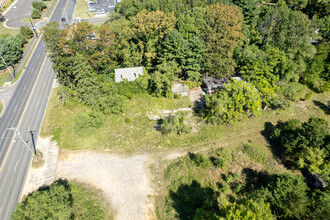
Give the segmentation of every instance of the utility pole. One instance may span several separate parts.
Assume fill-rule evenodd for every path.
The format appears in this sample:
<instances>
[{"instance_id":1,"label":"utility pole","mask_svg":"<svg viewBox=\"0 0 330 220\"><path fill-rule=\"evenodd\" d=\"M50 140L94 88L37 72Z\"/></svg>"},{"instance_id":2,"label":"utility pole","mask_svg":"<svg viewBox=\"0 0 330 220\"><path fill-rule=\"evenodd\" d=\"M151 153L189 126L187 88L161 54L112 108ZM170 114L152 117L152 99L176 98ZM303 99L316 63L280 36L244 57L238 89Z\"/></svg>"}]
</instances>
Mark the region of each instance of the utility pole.
<instances>
[{"instance_id":1,"label":"utility pole","mask_svg":"<svg viewBox=\"0 0 330 220\"><path fill-rule=\"evenodd\" d=\"M15 128L10 128L7 130L13 130L24 144L31 152L32 154L36 154L36 152L33 152L33 151L22 137L20 134L20 132Z\"/></svg>"},{"instance_id":2,"label":"utility pole","mask_svg":"<svg viewBox=\"0 0 330 220\"><path fill-rule=\"evenodd\" d=\"M0 57L1 55L2 60L4 63L6 67L7 70L8 68L8 66L2 55L1 51L0 53ZM15 79L15 76L11 70L9 68L9 71L13 78Z\"/></svg>"},{"instance_id":3,"label":"utility pole","mask_svg":"<svg viewBox=\"0 0 330 220\"><path fill-rule=\"evenodd\" d=\"M37 39L38 37L38 36L36 28L34 26L30 17L30 15L27 15L28 18L31 24L31 26L32 30L35 32Z\"/></svg>"}]
</instances>

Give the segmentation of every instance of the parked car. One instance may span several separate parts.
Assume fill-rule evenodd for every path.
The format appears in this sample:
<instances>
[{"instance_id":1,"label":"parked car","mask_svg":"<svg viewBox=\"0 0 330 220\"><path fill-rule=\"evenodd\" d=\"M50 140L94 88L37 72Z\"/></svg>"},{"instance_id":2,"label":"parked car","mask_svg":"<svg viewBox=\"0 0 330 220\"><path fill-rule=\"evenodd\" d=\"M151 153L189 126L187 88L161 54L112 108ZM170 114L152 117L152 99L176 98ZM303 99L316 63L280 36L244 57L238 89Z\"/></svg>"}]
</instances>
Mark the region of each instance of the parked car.
<instances>
[{"instance_id":1,"label":"parked car","mask_svg":"<svg viewBox=\"0 0 330 220\"><path fill-rule=\"evenodd\" d=\"M103 9L101 9L101 14L104 14L105 12L105 10Z\"/></svg>"},{"instance_id":2,"label":"parked car","mask_svg":"<svg viewBox=\"0 0 330 220\"><path fill-rule=\"evenodd\" d=\"M99 10L97 10L97 14L100 14L102 12Z\"/></svg>"}]
</instances>

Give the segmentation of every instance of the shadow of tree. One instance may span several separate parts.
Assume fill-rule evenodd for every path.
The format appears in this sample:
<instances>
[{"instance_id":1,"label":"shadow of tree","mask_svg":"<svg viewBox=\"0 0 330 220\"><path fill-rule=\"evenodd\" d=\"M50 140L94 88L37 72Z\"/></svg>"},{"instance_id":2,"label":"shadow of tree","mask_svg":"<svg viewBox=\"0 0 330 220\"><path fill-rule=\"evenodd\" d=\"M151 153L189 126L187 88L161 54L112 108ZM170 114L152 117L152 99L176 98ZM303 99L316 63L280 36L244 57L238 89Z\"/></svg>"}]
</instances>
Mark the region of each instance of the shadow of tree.
<instances>
[{"instance_id":1,"label":"shadow of tree","mask_svg":"<svg viewBox=\"0 0 330 220\"><path fill-rule=\"evenodd\" d=\"M313 103L317 106L322 110L324 111L324 113L328 115L329 113L330 115L330 110L329 106L319 101L313 100Z\"/></svg>"},{"instance_id":2,"label":"shadow of tree","mask_svg":"<svg viewBox=\"0 0 330 220\"><path fill-rule=\"evenodd\" d=\"M245 178L246 185L245 186L245 190L248 192L252 192L256 190L254 189L258 189L260 188L264 185L268 178L268 174L265 172L259 172L250 168L245 168L242 170L242 174Z\"/></svg>"},{"instance_id":3,"label":"shadow of tree","mask_svg":"<svg viewBox=\"0 0 330 220\"><path fill-rule=\"evenodd\" d=\"M178 218L184 220L189 220L194 218L196 210L200 208L208 211L217 212L219 211L218 207L217 198L217 194L212 188L208 187L201 187L200 183L194 180L190 185L186 184L182 184L178 189L177 192L170 191L170 196L173 201L172 207L176 210L179 215Z\"/></svg>"},{"instance_id":4,"label":"shadow of tree","mask_svg":"<svg viewBox=\"0 0 330 220\"><path fill-rule=\"evenodd\" d=\"M276 125L274 125L270 122L265 122L264 126L264 130L261 131L261 134L264 136L268 143L270 147L270 149L274 157L277 161L278 162L282 164L287 168L291 169L294 165L292 162L285 159L282 154L280 146L280 143L278 143L274 140L271 137L276 128L283 128L286 122L278 121Z\"/></svg>"}]
</instances>

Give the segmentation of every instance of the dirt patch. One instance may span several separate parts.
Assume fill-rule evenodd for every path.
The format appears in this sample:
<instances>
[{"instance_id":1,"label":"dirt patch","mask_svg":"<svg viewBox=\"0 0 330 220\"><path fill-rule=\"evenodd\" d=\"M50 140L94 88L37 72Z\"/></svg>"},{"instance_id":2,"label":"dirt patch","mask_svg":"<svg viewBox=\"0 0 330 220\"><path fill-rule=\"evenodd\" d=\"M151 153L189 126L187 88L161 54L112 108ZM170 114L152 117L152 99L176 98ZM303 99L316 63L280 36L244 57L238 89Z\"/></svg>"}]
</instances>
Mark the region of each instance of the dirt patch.
<instances>
[{"instance_id":1,"label":"dirt patch","mask_svg":"<svg viewBox=\"0 0 330 220\"><path fill-rule=\"evenodd\" d=\"M67 157L63 157L58 161L57 172L57 178L75 179L78 181L87 183L96 186L105 192L110 203L111 207L117 214L116 219L121 220L127 220L132 219L136 220L143 219L154 219L153 208L153 201L149 201L152 194L153 194L150 179L150 173L148 168L149 156L145 155L125 156L117 155L113 155L106 153L102 153L87 151L77 153L79 152L68 153Z\"/></svg>"}]
</instances>

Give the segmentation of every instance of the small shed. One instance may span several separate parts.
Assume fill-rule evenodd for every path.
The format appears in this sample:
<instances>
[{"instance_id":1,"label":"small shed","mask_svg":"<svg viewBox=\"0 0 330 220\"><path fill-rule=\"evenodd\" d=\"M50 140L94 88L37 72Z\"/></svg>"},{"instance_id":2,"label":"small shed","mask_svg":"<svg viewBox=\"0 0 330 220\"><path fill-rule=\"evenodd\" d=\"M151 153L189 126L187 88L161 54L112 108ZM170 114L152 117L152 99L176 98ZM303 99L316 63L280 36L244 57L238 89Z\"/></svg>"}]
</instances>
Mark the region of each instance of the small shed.
<instances>
[{"instance_id":1,"label":"small shed","mask_svg":"<svg viewBox=\"0 0 330 220\"><path fill-rule=\"evenodd\" d=\"M172 86L171 90L173 94L177 94L181 96L188 96L189 88L187 85L180 83L173 83Z\"/></svg>"},{"instance_id":2,"label":"small shed","mask_svg":"<svg viewBox=\"0 0 330 220\"><path fill-rule=\"evenodd\" d=\"M130 68L125 68L115 69L115 82L117 83L123 81L123 80L132 81L136 80L139 77L143 75L143 67L134 67Z\"/></svg>"}]
</instances>

